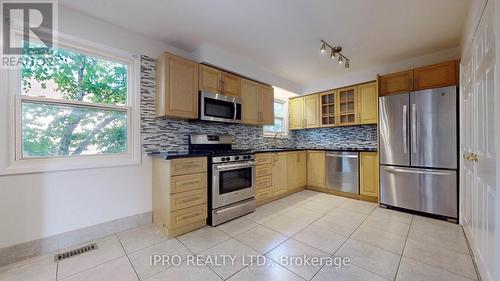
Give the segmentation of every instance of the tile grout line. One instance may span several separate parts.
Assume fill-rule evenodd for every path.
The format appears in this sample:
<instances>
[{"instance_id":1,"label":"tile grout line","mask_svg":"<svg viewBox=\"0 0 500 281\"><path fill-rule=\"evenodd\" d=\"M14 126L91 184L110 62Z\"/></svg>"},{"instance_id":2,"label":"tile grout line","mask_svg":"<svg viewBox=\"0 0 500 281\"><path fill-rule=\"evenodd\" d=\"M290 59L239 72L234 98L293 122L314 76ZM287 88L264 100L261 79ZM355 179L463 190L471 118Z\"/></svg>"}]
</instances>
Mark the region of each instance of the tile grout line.
<instances>
[{"instance_id":1,"label":"tile grout line","mask_svg":"<svg viewBox=\"0 0 500 281\"><path fill-rule=\"evenodd\" d=\"M115 233L115 236L119 242L124 252L126 257L135 273L138 279L138 280L142 280L141 279L138 274L137 269L136 271L135 267L131 261L129 256L123 245L122 241L119 238L117 233Z\"/></svg>"},{"instance_id":2,"label":"tile grout line","mask_svg":"<svg viewBox=\"0 0 500 281\"><path fill-rule=\"evenodd\" d=\"M411 219L410 226L407 232L404 245L402 251L399 261L394 278L394 280L396 280L399 272L400 267L402 260L406 247L407 242L409 238L409 234L413 226L414 216L414 214Z\"/></svg>"},{"instance_id":3,"label":"tile grout line","mask_svg":"<svg viewBox=\"0 0 500 281\"><path fill-rule=\"evenodd\" d=\"M349 235L345 241L340 245L330 257L334 257L335 255L343 246L350 238L354 233L366 220L376 209L378 207L375 207L362 221ZM324 264L313 276L310 280L314 279L314 278L325 266ZM365 270L367 269L361 268ZM371 272L374 274L376 273ZM377 276L379 276L378 274Z\"/></svg>"},{"instance_id":4,"label":"tile grout line","mask_svg":"<svg viewBox=\"0 0 500 281\"><path fill-rule=\"evenodd\" d=\"M471 258L473 265L477 278L478 281L482 281L481 274L480 276L479 270L476 263L475 257L470 244L467 236L465 233L465 231L464 226L459 224L461 228L463 235L464 235L467 246L469 253L469 255Z\"/></svg>"}]
</instances>

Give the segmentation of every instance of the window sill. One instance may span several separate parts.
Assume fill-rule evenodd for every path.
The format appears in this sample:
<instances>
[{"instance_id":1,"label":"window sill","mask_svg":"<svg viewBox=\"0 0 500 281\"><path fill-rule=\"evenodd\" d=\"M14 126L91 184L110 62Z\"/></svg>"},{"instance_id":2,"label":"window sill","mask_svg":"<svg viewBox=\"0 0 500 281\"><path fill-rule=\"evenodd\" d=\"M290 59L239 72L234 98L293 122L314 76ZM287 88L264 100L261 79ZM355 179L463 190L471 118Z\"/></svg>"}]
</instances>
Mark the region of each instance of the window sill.
<instances>
[{"instance_id":1,"label":"window sill","mask_svg":"<svg viewBox=\"0 0 500 281\"><path fill-rule=\"evenodd\" d=\"M139 165L141 164L141 160L140 156L125 154L123 155L110 155L88 156L79 156L63 158L37 159L32 159L20 160L12 162L10 166L5 169L0 171L0 176L36 173L51 172L66 171L87 169L104 168L126 166Z\"/></svg>"}]
</instances>

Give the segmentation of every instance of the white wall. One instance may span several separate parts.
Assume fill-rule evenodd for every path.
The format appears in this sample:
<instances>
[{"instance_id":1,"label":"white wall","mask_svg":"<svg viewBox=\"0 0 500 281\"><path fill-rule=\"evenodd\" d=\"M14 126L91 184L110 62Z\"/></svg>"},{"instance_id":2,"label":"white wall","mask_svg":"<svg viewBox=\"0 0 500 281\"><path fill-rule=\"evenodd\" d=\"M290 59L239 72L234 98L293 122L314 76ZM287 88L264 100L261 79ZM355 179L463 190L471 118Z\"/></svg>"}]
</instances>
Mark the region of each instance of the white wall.
<instances>
[{"instance_id":1,"label":"white wall","mask_svg":"<svg viewBox=\"0 0 500 281\"><path fill-rule=\"evenodd\" d=\"M92 169L7 176L0 176L0 248L9 246L129 216L151 211L152 207L151 158L144 156L140 165L120 167ZM61 32L136 54L146 54L154 57L166 50L182 55L182 51L92 18L61 7L59 25ZM0 146L4 147L8 134L8 115L5 102L7 94L3 87L0 93ZM7 153L0 153L1 162L6 161Z\"/></svg>"},{"instance_id":2,"label":"white wall","mask_svg":"<svg viewBox=\"0 0 500 281\"><path fill-rule=\"evenodd\" d=\"M306 94L318 92L366 82L376 80L378 74L382 75L401 71L413 68L455 59L460 57L460 48L454 48L434 53L393 63L375 66L357 71L348 70L342 75L336 75L330 78L316 81L302 87L301 93Z\"/></svg>"}]
</instances>

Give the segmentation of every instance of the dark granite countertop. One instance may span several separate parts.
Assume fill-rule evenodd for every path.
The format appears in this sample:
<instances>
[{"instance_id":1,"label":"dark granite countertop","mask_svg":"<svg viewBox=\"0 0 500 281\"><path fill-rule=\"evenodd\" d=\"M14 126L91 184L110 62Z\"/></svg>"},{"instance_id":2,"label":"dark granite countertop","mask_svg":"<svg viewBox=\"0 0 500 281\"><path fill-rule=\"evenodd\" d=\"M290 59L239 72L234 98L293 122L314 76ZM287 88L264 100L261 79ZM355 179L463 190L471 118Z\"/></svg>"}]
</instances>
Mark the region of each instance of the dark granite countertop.
<instances>
[{"instance_id":1,"label":"dark granite countertop","mask_svg":"<svg viewBox=\"0 0 500 281\"><path fill-rule=\"evenodd\" d=\"M317 147L313 147L311 148L275 148L261 149L255 150L255 153L260 153L281 152L294 151L307 150L311 150L330 151L343 151L364 152L377 152L377 148L359 147L339 147L329 148Z\"/></svg>"},{"instance_id":2,"label":"dark granite countertop","mask_svg":"<svg viewBox=\"0 0 500 281\"><path fill-rule=\"evenodd\" d=\"M198 152L192 153L194 152L184 151L159 151L155 152L151 152L147 155L154 157L158 157L167 160L179 158L201 157L205 157L209 155L208 153Z\"/></svg>"},{"instance_id":3,"label":"dark granite countertop","mask_svg":"<svg viewBox=\"0 0 500 281\"><path fill-rule=\"evenodd\" d=\"M365 152L376 152L377 148L352 147L339 147L331 148L313 147L311 148L274 148L258 149L253 152L258 153L264 153L283 152L294 151L309 150L332 151L342 151ZM187 151L158 151L148 153L148 155L154 157L158 157L167 160L179 158L202 157L209 156L209 153L201 152L195 152L195 153Z\"/></svg>"}]
</instances>

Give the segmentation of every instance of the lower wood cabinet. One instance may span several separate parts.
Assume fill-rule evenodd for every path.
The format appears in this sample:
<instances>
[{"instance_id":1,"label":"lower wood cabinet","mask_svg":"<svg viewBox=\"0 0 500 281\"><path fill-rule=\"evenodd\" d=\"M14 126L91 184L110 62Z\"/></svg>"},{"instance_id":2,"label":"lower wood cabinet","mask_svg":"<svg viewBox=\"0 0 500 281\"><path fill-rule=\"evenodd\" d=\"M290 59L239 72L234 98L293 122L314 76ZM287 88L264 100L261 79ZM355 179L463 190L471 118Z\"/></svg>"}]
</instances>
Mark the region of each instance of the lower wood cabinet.
<instances>
[{"instance_id":1,"label":"lower wood cabinet","mask_svg":"<svg viewBox=\"0 0 500 281\"><path fill-rule=\"evenodd\" d=\"M186 233L206 225L207 211L207 161L206 157L187 158L166 160L157 157L153 157L153 222L170 238Z\"/></svg>"},{"instance_id":2,"label":"lower wood cabinet","mask_svg":"<svg viewBox=\"0 0 500 281\"><path fill-rule=\"evenodd\" d=\"M360 152L360 195L365 196L373 197L374 199L378 198L379 194L379 161L377 152Z\"/></svg>"},{"instance_id":3,"label":"lower wood cabinet","mask_svg":"<svg viewBox=\"0 0 500 281\"><path fill-rule=\"evenodd\" d=\"M273 196L279 195L283 193L287 192L287 153L272 153L272 188Z\"/></svg>"},{"instance_id":4,"label":"lower wood cabinet","mask_svg":"<svg viewBox=\"0 0 500 281\"><path fill-rule=\"evenodd\" d=\"M325 151L307 151L307 185L312 187L325 188Z\"/></svg>"}]
</instances>

